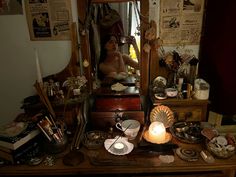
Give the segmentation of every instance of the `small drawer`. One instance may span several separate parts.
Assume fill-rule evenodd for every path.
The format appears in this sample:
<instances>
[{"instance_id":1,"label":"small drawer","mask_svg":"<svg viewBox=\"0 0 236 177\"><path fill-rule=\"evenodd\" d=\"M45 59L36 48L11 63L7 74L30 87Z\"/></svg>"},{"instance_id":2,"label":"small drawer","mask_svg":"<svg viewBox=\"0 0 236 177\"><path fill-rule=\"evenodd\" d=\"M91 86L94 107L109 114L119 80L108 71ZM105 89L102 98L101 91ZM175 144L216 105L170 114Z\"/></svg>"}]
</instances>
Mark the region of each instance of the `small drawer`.
<instances>
[{"instance_id":1,"label":"small drawer","mask_svg":"<svg viewBox=\"0 0 236 177\"><path fill-rule=\"evenodd\" d=\"M98 111L115 111L118 109L122 111L128 111L126 110L133 111L137 111L142 110L141 104L141 100L139 96L135 97L112 97L106 98L108 97L102 98L96 98L95 101L95 110Z\"/></svg>"},{"instance_id":2,"label":"small drawer","mask_svg":"<svg viewBox=\"0 0 236 177\"><path fill-rule=\"evenodd\" d=\"M137 120L142 124L144 124L144 111L121 111L117 112L113 111L115 112L91 112L91 124L93 128L103 130L107 130L111 127L115 126L116 122L123 119L133 119Z\"/></svg>"},{"instance_id":3,"label":"small drawer","mask_svg":"<svg viewBox=\"0 0 236 177\"><path fill-rule=\"evenodd\" d=\"M171 109L174 113L175 117L176 120L181 121L201 121L203 112L202 113L202 108L200 107L171 107Z\"/></svg>"}]
</instances>

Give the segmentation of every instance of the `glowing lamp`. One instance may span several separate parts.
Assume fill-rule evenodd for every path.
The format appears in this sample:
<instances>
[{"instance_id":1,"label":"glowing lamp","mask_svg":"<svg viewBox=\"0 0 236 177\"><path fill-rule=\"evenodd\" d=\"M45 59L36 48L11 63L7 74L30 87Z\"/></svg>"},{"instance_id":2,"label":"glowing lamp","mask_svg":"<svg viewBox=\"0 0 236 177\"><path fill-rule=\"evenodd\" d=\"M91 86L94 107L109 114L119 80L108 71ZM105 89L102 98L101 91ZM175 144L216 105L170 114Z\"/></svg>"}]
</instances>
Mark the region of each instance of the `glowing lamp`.
<instances>
[{"instance_id":1,"label":"glowing lamp","mask_svg":"<svg viewBox=\"0 0 236 177\"><path fill-rule=\"evenodd\" d=\"M160 143L165 141L166 135L166 130L164 124L160 122L156 121L154 123L153 121L149 127L148 134L150 141L156 142L160 142Z\"/></svg>"}]
</instances>

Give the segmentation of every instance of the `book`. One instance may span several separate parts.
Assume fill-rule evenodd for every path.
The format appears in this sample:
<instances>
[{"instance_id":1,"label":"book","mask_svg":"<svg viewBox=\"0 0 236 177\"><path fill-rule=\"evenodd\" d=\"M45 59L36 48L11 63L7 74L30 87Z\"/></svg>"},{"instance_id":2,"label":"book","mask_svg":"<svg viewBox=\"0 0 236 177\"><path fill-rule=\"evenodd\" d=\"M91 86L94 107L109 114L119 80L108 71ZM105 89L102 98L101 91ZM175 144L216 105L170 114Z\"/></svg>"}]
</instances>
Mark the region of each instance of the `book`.
<instances>
[{"instance_id":1,"label":"book","mask_svg":"<svg viewBox=\"0 0 236 177\"><path fill-rule=\"evenodd\" d=\"M40 136L36 136L36 137L30 140L26 143L22 145L22 146L15 150L7 149L9 148L0 147L0 159L7 161L13 164L21 164L27 162L30 158L35 157L41 154L42 152L40 142L41 138Z\"/></svg>"},{"instance_id":2,"label":"book","mask_svg":"<svg viewBox=\"0 0 236 177\"><path fill-rule=\"evenodd\" d=\"M0 147L6 148L11 150L15 150L27 142L35 137L39 134L40 134L40 131L35 124L31 123L30 122L27 126L23 131L18 134L14 136L8 136L0 135Z\"/></svg>"}]
</instances>

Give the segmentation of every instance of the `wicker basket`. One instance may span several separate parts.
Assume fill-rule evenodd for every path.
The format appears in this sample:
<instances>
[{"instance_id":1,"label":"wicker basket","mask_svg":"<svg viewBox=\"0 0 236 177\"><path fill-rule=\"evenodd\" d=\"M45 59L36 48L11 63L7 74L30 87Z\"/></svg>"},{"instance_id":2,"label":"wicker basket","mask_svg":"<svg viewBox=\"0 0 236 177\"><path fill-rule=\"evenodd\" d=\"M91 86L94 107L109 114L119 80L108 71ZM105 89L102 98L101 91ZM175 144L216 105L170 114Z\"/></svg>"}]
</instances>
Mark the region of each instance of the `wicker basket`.
<instances>
[{"instance_id":1,"label":"wicker basket","mask_svg":"<svg viewBox=\"0 0 236 177\"><path fill-rule=\"evenodd\" d=\"M226 148L215 148L215 147L212 142L211 144L209 141L206 141L207 150L212 153L215 157L224 159L229 158L235 154L235 149L230 151L231 150L227 150Z\"/></svg>"}]
</instances>

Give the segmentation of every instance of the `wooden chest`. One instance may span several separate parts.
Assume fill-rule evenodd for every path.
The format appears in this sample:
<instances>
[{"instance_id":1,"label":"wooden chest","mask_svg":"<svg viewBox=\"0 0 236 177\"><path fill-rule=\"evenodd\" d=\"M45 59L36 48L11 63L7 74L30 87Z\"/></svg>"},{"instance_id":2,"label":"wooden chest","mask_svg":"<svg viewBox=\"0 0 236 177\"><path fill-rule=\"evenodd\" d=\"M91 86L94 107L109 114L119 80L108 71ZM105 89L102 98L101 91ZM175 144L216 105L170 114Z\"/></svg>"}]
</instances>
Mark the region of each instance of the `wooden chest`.
<instances>
[{"instance_id":1,"label":"wooden chest","mask_svg":"<svg viewBox=\"0 0 236 177\"><path fill-rule=\"evenodd\" d=\"M140 96L139 91L138 89L132 86L129 86L125 91L119 92L115 92L108 88L101 88L94 93L93 96L93 102L91 114L91 124L93 128L100 129L104 130L114 126L118 121L126 119L133 119L137 120L142 124L144 124L144 110L142 106L142 100Z\"/></svg>"}]
</instances>

